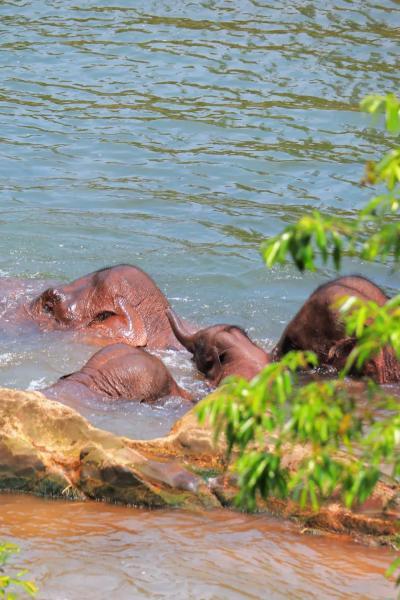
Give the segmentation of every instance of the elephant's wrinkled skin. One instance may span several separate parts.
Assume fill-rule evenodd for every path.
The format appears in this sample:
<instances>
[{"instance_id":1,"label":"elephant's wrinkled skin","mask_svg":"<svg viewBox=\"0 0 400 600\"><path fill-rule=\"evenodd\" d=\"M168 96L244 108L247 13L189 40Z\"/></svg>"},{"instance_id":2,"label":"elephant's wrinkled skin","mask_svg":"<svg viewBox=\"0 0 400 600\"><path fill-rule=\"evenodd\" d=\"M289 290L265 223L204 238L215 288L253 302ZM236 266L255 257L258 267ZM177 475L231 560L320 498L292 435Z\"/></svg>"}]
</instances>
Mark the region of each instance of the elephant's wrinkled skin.
<instances>
[{"instance_id":1,"label":"elephant's wrinkled skin","mask_svg":"<svg viewBox=\"0 0 400 600\"><path fill-rule=\"evenodd\" d=\"M60 329L69 330L80 330L89 342L97 342L105 339L114 342L124 342L134 346L146 346L150 348L178 347L164 312L170 306L166 298L149 275L137 267L129 265L119 265L94 272L63 286L49 288L32 301L27 308L28 315L44 330Z\"/></svg>"},{"instance_id":2,"label":"elephant's wrinkled skin","mask_svg":"<svg viewBox=\"0 0 400 600\"><path fill-rule=\"evenodd\" d=\"M108 346L95 353L79 371L62 377L53 385L42 391L46 396L72 404L81 399L93 399L112 400L121 399L142 402L152 402L167 396L179 396L186 400L191 400L190 394L178 386L161 360L142 349L120 343Z\"/></svg>"},{"instance_id":3,"label":"elephant's wrinkled skin","mask_svg":"<svg viewBox=\"0 0 400 600\"><path fill-rule=\"evenodd\" d=\"M299 311L288 324L272 353L273 360L278 360L290 350L307 350L312 351L316 354L321 365L339 369L343 368L347 358L354 347L356 339L346 336L345 328L335 304L340 298L352 296L368 301L372 301L381 306L385 304L388 298L380 288L366 278L359 276L349 276L338 278L319 287L314 291ZM400 381L400 365L391 349L385 348L379 354L365 362L363 368L356 374L369 376L379 383L392 383Z\"/></svg>"},{"instance_id":4,"label":"elephant's wrinkled skin","mask_svg":"<svg viewBox=\"0 0 400 600\"><path fill-rule=\"evenodd\" d=\"M250 380L264 368L270 361L270 355L253 343L242 329L236 326L223 324L213 326L200 330L195 333L189 333L178 317L171 309L167 309L166 313L172 328L178 340L187 350L193 354L193 359L199 371L203 373L212 384L216 386L226 377L233 375L240 376Z\"/></svg>"}]
</instances>

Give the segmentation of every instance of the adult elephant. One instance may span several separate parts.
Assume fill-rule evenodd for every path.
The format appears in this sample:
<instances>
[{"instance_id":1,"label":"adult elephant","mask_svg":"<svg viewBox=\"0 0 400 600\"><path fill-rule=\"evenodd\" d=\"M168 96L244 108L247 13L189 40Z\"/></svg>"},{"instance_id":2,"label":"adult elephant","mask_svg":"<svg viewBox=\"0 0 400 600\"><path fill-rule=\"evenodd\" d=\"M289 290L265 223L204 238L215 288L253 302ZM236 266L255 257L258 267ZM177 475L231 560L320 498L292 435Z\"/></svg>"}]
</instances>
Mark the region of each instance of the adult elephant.
<instances>
[{"instance_id":1,"label":"adult elephant","mask_svg":"<svg viewBox=\"0 0 400 600\"><path fill-rule=\"evenodd\" d=\"M122 264L117 266L100 269L63 286L49 287L24 308L32 320L45 330L77 330L84 334L87 340L96 343L105 339L107 343L120 341L135 346L145 346L152 348L178 347L165 312L169 305L168 301L149 275L136 266Z\"/></svg>"},{"instance_id":2,"label":"adult elephant","mask_svg":"<svg viewBox=\"0 0 400 600\"><path fill-rule=\"evenodd\" d=\"M272 358L277 361L290 350L307 350L312 351L317 355L319 362L322 366L332 367L338 370L342 368L356 343L356 339L346 335L345 327L336 304L340 298L352 296L365 301L372 301L382 307L389 298L379 287L369 280L361 276L346 276L330 281L316 289L289 323L285 329L278 343L272 352ZM365 362L360 371L353 370L353 375L366 375L381 384L400 382L400 364L391 348L387 347L376 355Z\"/></svg>"},{"instance_id":3,"label":"adult elephant","mask_svg":"<svg viewBox=\"0 0 400 600\"><path fill-rule=\"evenodd\" d=\"M168 396L176 396L188 401L192 399L191 395L177 384L162 361L157 357L140 348L135 348L122 343L116 343L103 348L94 354L80 370L62 377L53 385L43 390L44 394L51 398L74 404L81 400L116 400L120 399L141 402L151 403Z\"/></svg>"}]
</instances>

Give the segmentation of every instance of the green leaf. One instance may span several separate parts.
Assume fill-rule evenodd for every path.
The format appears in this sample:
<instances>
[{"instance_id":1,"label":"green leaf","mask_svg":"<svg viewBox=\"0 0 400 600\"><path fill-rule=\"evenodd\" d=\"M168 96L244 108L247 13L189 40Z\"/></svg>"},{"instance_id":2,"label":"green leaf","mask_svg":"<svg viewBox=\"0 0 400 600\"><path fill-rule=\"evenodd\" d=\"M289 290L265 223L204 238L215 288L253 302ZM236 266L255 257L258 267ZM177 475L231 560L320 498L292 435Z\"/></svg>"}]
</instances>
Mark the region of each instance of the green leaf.
<instances>
[{"instance_id":1,"label":"green leaf","mask_svg":"<svg viewBox=\"0 0 400 600\"><path fill-rule=\"evenodd\" d=\"M399 569L400 569L400 556L399 556L395 559L394 559L388 568L385 573L385 576L389 578L390 577Z\"/></svg>"},{"instance_id":2,"label":"green leaf","mask_svg":"<svg viewBox=\"0 0 400 600\"><path fill-rule=\"evenodd\" d=\"M400 130L400 108L399 103L396 97L392 94L388 94L386 98L386 125L389 132L396 133Z\"/></svg>"}]
</instances>

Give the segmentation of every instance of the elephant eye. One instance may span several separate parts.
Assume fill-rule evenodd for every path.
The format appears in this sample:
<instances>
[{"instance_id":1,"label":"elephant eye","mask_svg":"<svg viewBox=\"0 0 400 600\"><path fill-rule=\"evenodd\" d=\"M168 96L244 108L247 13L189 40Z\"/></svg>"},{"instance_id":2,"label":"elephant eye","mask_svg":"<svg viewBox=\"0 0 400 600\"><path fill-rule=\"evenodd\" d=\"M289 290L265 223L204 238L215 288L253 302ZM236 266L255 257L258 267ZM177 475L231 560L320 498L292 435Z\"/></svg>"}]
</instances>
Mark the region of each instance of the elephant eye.
<instances>
[{"instance_id":1,"label":"elephant eye","mask_svg":"<svg viewBox=\"0 0 400 600\"><path fill-rule=\"evenodd\" d=\"M114 316L117 314L115 312L109 311L103 311L99 313L98 313L91 322L90 324L91 324L104 321L110 317Z\"/></svg>"},{"instance_id":2,"label":"elephant eye","mask_svg":"<svg viewBox=\"0 0 400 600\"><path fill-rule=\"evenodd\" d=\"M45 302L43 306L43 311L48 314L53 314L54 312L54 306L53 304L49 302Z\"/></svg>"},{"instance_id":3,"label":"elephant eye","mask_svg":"<svg viewBox=\"0 0 400 600\"><path fill-rule=\"evenodd\" d=\"M223 353L219 354L219 360L222 365L226 360L227 356L227 353L225 352L221 352Z\"/></svg>"},{"instance_id":4,"label":"elephant eye","mask_svg":"<svg viewBox=\"0 0 400 600\"><path fill-rule=\"evenodd\" d=\"M56 305L61 302L63 298L61 293L57 290L50 288L44 292L41 296L42 308L43 312L48 314L53 315L55 310Z\"/></svg>"},{"instance_id":5,"label":"elephant eye","mask_svg":"<svg viewBox=\"0 0 400 600\"><path fill-rule=\"evenodd\" d=\"M211 358L209 358L205 360L204 367L207 371L211 369L212 368L214 364L214 360Z\"/></svg>"}]
</instances>

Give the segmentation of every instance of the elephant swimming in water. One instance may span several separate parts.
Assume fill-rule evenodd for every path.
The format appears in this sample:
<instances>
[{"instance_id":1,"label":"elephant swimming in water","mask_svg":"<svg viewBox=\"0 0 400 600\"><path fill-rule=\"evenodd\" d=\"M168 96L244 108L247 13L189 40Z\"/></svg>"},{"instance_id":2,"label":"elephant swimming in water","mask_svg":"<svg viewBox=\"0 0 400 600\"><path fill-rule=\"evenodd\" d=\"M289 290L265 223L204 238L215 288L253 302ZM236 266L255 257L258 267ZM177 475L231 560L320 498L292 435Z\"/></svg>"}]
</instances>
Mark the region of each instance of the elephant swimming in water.
<instances>
[{"instance_id":1,"label":"elephant swimming in water","mask_svg":"<svg viewBox=\"0 0 400 600\"><path fill-rule=\"evenodd\" d=\"M330 281L316 289L289 323L283 333L278 343L272 351L272 360L278 360L290 350L304 350L312 351L317 355L319 362L322 366L332 367L338 370L342 368L356 343L356 338L346 336L345 327L335 303L342 297L351 296L367 301L372 301L381 306L387 302L388 296L377 286L369 280L361 276L347 276ZM387 347L365 362L360 372L354 369L354 375L365 375L382 384L400 382L400 364L391 348Z\"/></svg>"},{"instance_id":2,"label":"elephant swimming in water","mask_svg":"<svg viewBox=\"0 0 400 600\"><path fill-rule=\"evenodd\" d=\"M154 348L179 347L174 336L164 311L169 307L169 302L150 276L139 268L131 265L118 265L93 272L65 285L48 288L25 307L25 311L31 320L44 330L70 330L82 332L86 340L95 343L100 341L124 342L133 346Z\"/></svg>"},{"instance_id":3,"label":"elephant swimming in water","mask_svg":"<svg viewBox=\"0 0 400 600\"><path fill-rule=\"evenodd\" d=\"M199 371L203 373L215 387L226 377L236 375L250 380L262 370L271 360L269 354L254 343L241 328L233 325L215 325L200 330L194 333L190 333L182 322L171 309L167 309L166 314L173 330L178 340L187 350L193 354L193 359Z\"/></svg>"},{"instance_id":4,"label":"elephant swimming in water","mask_svg":"<svg viewBox=\"0 0 400 600\"><path fill-rule=\"evenodd\" d=\"M120 343L103 348L94 354L80 370L71 374L63 376L53 385L43 390L43 394L53 399L65 401L74 403L82 399L97 400L115 400L119 399L150 403L168 396L177 396L188 401L192 400L191 394L177 384L161 360L143 349Z\"/></svg>"}]
</instances>

